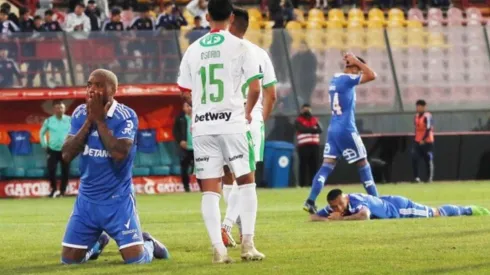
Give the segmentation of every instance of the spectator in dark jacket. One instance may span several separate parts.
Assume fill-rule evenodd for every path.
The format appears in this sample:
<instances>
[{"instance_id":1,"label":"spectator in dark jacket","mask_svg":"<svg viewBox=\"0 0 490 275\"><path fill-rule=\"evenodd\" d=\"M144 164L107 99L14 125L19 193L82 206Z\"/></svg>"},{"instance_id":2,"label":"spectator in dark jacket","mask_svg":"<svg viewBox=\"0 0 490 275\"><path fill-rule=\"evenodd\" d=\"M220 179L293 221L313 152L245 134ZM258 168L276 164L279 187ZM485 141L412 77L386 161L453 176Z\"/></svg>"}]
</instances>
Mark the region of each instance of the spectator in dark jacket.
<instances>
[{"instance_id":1,"label":"spectator in dark jacket","mask_svg":"<svg viewBox=\"0 0 490 275\"><path fill-rule=\"evenodd\" d=\"M184 17L181 11L172 3L168 2L164 4L164 8L163 13L158 16L157 20L156 29L158 29L162 28L166 30L180 30L181 25L182 26L186 26L188 23Z\"/></svg>"},{"instance_id":2,"label":"spectator in dark jacket","mask_svg":"<svg viewBox=\"0 0 490 275\"><path fill-rule=\"evenodd\" d=\"M183 103L183 111L176 119L174 123L173 132L174 138L177 144L180 154L181 175L184 188L186 192L190 192L189 179L189 168L193 168L194 164L194 154L193 150L191 128L192 120L191 116L192 110L191 106L187 103Z\"/></svg>"},{"instance_id":3,"label":"spectator in dark jacket","mask_svg":"<svg viewBox=\"0 0 490 275\"><path fill-rule=\"evenodd\" d=\"M311 110L311 106L308 104L304 104L301 109L301 113L295 121L295 128L297 133L296 137L297 141L297 149L299 157L299 182L301 187L310 186L315 175L320 165L320 135L322 132L322 128L317 118L312 115Z\"/></svg>"},{"instance_id":4,"label":"spectator in dark jacket","mask_svg":"<svg viewBox=\"0 0 490 275\"><path fill-rule=\"evenodd\" d=\"M186 34L186 38L189 40L189 44L191 44L203 36L208 32L209 32L209 28L206 28L201 25L202 20L199 16L195 16L197 17L194 17L194 28Z\"/></svg>"},{"instance_id":5,"label":"spectator in dark jacket","mask_svg":"<svg viewBox=\"0 0 490 275\"><path fill-rule=\"evenodd\" d=\"M7 13L8 18L7 19L11 21L13 23L18 26L19 24L19 19L15 13L11 12L11 6L10 4L5 2L0 7L0 9L5 10Z\"/></svg>"}]
</instances>

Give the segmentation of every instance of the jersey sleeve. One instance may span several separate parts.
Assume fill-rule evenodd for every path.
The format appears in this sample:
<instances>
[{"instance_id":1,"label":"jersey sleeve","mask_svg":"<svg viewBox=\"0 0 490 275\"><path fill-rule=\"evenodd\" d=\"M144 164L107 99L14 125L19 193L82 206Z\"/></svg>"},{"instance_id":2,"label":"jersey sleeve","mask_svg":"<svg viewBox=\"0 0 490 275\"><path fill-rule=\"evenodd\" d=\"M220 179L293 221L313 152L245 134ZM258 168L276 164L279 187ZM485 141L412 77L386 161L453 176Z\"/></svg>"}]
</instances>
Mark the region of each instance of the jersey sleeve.
<instances>
[{"instance_id":1,"label":"jersey sleeve","mask_svg":"<svg viewBox=\"0 0 490 275\"><path fill-rule=\"evenodd\" d=\"M365 209L369 210L369 208L367 202L361 197L355 197L351 196L350 199L349 204L350 202L350 207L349 211L351 214L355 214L359 212L363 209Z\"/></svg>"},{"instance_id":2,"label":"jersey sleeve","mask_svg":"<svg viewBox=\"0 0 490 275\"><path fill-rule=\"evenodd\" d=\"M188 92L192 91L192 80L191 71L188 62L189 48L185 53L183 57L180 65L178 78L177 83L181 91L188 91Z\"/></svg>"},{"instance_id":3,"label":"jersey sleeve","mask_svg":"<svg viewBox=\"0 0 490 275\"><path fill-rule=\"evenodd\" d=\"M351 88L357 85L359 85L362 78L362 75L360 74L343 74L341 77L343 78L343 82L346 87L347 88Z\"/></svg>"},{"instance_id":4,"label":"jersey sleeve","mask_svg":"<svg viewBox=\"0 0 490 275\"><path fill-rule=\"evenodd\" d=\"M263 78L263 70L260 65L260 64L257 60L256 56L253 54L253 50L250 46L244 45L245 49L245 52L243 56L243 64L242 69L245 81L246 80L247 85L254 80Z\"/></svg>"},{"instance_id":5,"label":"jersey sleeve","mask_svg":"<svg viewBox=\"0 0 490 275\"><path fill-rule=\"evenodd\" d=\"M329 217L329 215L333 212L331 208L329 207L331 206L326 206L326 207L318 211L317 212L316 214L321 217L325 217L325 218Z\"/></svg>"},{"instance_id":6,"label":"jersey sleeve","mask_svg":"<svg viewBox=\"0 0 490 275\"><path fill-rule=\"evenodd\" d=\"M79 106L73 111L71 122L71 126L68 135L76 135L82 126L84 122L85 118L87 114L86 109L86 105L84 104Z\"/></svg>"},{"instance_id":7,"label":"jersey sleeve","mask_svg":"<svg viewBox=\"0 0 490 275\"><path fill-rule=\"evenodd\" d=\"M136 137L138 126L138 120L137 115L133 112L135 111L130 111L131 115L126 119L121 119L118 124L114 130L113 135L118 139L129 139L134 141Z\"/></svg>"},{"instance_id":8,"label":"jersey sleeve","mask_svg":"<svg viewBox=\"0 0 490 275\"><path fill-rule=\"evenodd\" d=\"M277 81L275 71L271 60L269 55L268 54L264 49L263 51L265 64L265 68L263 68L263 72L262 87L266 88L273 85L277 83Z\"/></svg>"}]
</instances>

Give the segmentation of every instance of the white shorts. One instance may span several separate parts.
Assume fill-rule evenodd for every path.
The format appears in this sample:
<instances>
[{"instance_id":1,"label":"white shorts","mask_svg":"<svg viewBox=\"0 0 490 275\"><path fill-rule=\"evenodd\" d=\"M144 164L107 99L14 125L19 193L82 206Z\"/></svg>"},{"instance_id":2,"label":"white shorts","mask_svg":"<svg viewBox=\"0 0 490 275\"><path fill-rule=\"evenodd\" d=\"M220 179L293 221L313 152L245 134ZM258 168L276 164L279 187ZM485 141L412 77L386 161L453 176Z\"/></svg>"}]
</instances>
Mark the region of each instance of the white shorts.
<instances>
[{"instance_id":1,"label":"white shorts","mask_svg":"<svg viewBox=\"0 0 490 275\"><path fill-rule=\"evenodd\" d=\"M255 171L255 158L253 142L250 132L248 130L246 133L234 134L201 136L193 137L193 142L196 178L200 179L219 178L224 175L223 166L227 165L237 178Z\"/></svg>"},{"instance_id":2,"label":"white shorts","mask_svg":"<svg viewBox=\"0 0 490 275\"><path fill-rule=\"evenodd\" d=\"M264 155L265 137L265 130L264 123L263 121L259 121L255 122L253 120L250 126L250 130L254 145L255 161L258 162L262 162L263 160Z\"/></svg>"}]
</instances>

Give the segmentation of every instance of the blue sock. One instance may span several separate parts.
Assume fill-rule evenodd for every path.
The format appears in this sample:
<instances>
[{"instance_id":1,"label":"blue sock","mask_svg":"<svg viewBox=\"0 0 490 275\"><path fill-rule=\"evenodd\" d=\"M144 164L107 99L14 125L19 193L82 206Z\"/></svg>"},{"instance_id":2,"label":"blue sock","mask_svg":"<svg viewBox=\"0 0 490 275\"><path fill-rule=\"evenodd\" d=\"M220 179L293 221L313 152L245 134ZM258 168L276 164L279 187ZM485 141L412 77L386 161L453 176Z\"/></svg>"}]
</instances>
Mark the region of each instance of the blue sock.
<instances>
[{"instance_id":1,"label":"blue sock","mask_svg":"<svg viewBox=\"0 0 490 275\"><path fill-rule=\"evenodd\" d=\"M368 194L374 196L378 197L378 192L373 178L371 168L369 163L368 162L365 166L361 167L358 169L361 181L362 182L365 189Z\"/></svg>"},{"instance_id":2,"label":"blue sock","mask_svg":"<svg viewBox=\"0 0 490 275\"><path fill-rule=\"evenodd\" d=\"M154 247L153 242L149 241L145 241L147 242L144 242L144 252L140 255L137 257L131 259L125 260L125 263L128 264L144 264L149 263L152 261L153 257L153 253Z\"/></svg>"},{"instance_id":3,"label":"blue sock","mask_svg":"<svg viewBox=\"0 0 490 275\"><path fill-rule=\"evenodd\" d=\"M439 213L440 211L441 216L462 216L462 215L466 216L470 216L472 215L472 211L470 207L457 206L453 205L444 205L439 208Z\"/></svg>"},{"instance_id":4,"label":"blue sock","mask_svg":"<svg viewBox=\"0 0 490 275\"><path fill-rule=\"evenodd\" d=\"M87 262L92 255L95 254L100 253L100 243L97 241L94 245L93 247L88 250L87 251L85 257L79 261L78 261L67 259L63 257L61 259L62 264L79 264Z\"/></svg>"},{"instance_id":5,"label":"blue sock","mask_svg":"<svg viewBox=\"0 0 490 275\"><path fill-rule=\"evenodd\" d=\"M324 163L320 168L313 179L312 186L308 200L309 201L313 203L317 200L316 199L320 193L323 188L326 181L329 175L333 170L335 166L336 165Z\"/></svg>"}]
</instances>

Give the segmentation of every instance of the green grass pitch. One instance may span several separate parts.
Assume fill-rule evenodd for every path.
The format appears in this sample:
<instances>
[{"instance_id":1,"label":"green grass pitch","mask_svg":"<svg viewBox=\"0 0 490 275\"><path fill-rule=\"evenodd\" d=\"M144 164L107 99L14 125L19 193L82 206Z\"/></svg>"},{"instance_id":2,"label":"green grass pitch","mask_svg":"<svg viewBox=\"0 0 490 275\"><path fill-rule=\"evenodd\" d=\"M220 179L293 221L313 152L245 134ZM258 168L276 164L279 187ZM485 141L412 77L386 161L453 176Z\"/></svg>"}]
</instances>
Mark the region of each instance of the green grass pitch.
<instances>
[{"instance_id":1,"label":"green grass pitch","mask_svg":"<svg viewBox=\"0 0 490 275\"><path fill-rule=\"evenodd\" d=\"M212 265L210 243L200 214L200 194L174 194L155 196L138 196L137 201L142 227L167 245L173 257L168 261L155 261L148 265L132 266L124 265L113 240L98 260L76 266L61 266L60 261L61 242L67 220L72 210L74 198L48 199L0 200L0 275L15 274L219 274L223 275L238 274L437 274L490 274L490 217L468 217L392 220L380 220L357 222L307 223L307 214L300 208L310 189L288 189L284 190L259 190L259 211L256 230L256 245L267 257L264 261L243 263L239 259L239 249L230 249L229 253L238 261L230 265ZM476 204L490 208L490 182L462 182L454 183L419 185L378 185L380 193L402 195L424 204L437 206L449 203L463 205ZM341 187L348 192L362 192L361 184ZM322 206L328 189L324 189L318 202ZM222 202L222 214L226 208Z\"/></svg>"}]
</instances>

